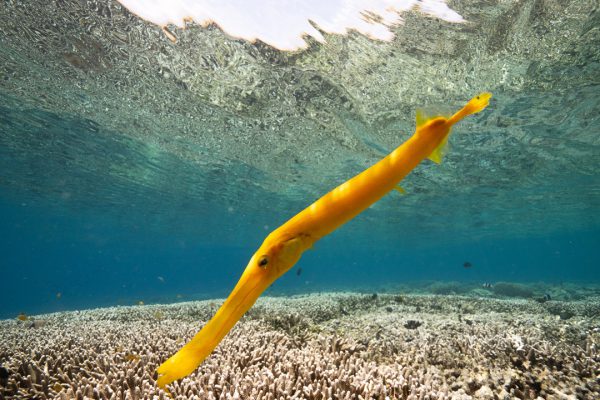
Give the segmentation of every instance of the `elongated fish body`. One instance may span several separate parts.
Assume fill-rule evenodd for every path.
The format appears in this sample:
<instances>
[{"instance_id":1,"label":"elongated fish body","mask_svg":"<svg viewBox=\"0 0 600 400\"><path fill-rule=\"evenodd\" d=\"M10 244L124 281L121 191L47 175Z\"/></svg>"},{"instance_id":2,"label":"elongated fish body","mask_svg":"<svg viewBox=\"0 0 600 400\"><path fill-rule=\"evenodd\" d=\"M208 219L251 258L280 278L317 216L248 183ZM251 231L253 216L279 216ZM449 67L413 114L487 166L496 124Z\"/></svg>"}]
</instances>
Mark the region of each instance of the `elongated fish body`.
<instances>
[{"instance_id":1,"label":"elongated fish body","mask_svg":"<svg viewBox=\"0 0 600 400\"><path fill-rule=\"evenodd\" d=\"M396 187L401 180L424 159L431 154L440 142L442 137L448 134L450 127L442 123L442 118L426 126L419 128L413 136L387 156L369 168L332 190L292 218L270 235L276 236L289 236L308 235L315 241L325 236L366 209Z\"/></svg>"},{"instance_id":2,"label":"elongated fish body","mask_svg":"<svg viewBox=\"0 0 600 400\"><path fill-rule=\"evenodd\" d=\"M466 116L481 111L488 105L491 93L482 93L472 99L460 110L449 118L442 117L424 118L417 112L417 130L409 139L380 161L331 191L319 199L269 234L252 258L234 289L212 319L184 346L158 368L158 387L165 388L170 383L193 372L213 350L234 325L255 302L262 292L296 263L303 252L311 247L316 241L330 233L366 209L390 191L424 159L428 157L437 163L441 162L452 126Z\"/></svg>"}]
</instances>

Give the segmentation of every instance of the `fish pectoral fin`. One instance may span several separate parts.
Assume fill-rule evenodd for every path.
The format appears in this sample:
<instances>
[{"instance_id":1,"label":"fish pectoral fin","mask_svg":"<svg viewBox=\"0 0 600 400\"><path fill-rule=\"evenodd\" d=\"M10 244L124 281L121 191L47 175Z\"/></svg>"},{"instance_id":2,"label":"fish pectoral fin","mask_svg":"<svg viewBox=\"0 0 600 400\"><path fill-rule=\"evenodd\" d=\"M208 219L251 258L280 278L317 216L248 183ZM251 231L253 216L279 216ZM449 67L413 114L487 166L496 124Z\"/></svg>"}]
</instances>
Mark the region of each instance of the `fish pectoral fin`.
<instances>
[{"instance_id":1,"label":"fish pectoral fin","mask_svg":"<svg viewBox=\"0 0 600 400\"><path fill-rule=\"evenodd\" d=\"M447 153L449 150L448 140L450 133L448 133L441 142L428 157L428 159L429 159L437 164L440 164L443 158Z\"/></svg>"},{"instance_id":2,"label":"fish pectoral fin","mask_svg":"<svg viewBox=\"0 0 600 400\"><path fill-rule=\"evenodd\" d=\"M313 243L309 235L301 235L287 240L281 243L281 246L279 256L286 263L290 265L290 267L297 262L300 258L303 252L311 248Z\"/></svg>"},{"instance_id":3,"label":"fish pectoral fin","mask_svg":"<svg viewBox=\"0 0 600 400\"><path fill-rule=\"evenodd\" d=\"M407 194L406 190L402 187L398 185L394 187L394 191L395 190L400 193L400 194L405 195Z\"/></svg>"}]
</instances>

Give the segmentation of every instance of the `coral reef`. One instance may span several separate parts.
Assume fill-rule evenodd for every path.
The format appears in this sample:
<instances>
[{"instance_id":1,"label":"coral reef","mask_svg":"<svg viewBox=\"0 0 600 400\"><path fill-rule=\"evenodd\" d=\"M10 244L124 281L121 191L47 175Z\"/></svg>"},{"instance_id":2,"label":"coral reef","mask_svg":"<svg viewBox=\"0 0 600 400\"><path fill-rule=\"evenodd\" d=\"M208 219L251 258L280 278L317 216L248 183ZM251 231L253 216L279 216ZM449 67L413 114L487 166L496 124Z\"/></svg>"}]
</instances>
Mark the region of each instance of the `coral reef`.
<instances>
[{"instance_id":1,"label":"coral reef","mask_svg":"<svg viewBox=\"0 0 600 400\"><path fill-rule=\"evenodd\" d=\"M530 287L526 285L517 283L509 282L497 282L492 289L495 294L502 296L511 297L515 297L530 298L534 297L534 290Z\"/></svg>"},{"instance_id":2,"label":"coral reef","mask_svg":"<svg viewBox=\"0 0 600 400\"><path fill-rule=\"evenodd\" d=\"M453 296L431 296L383 294L377 296L341 293L260 299L257 305L232 331L196 372L170 387L176 399L326 399L556 399L599 398L600 357L598 351L600 340L600 297L574 302L481 299ZM0 321L0 363L3 377L0 383L0 399L167 399L168 395L155 386L155 370L158 365L194 334L210 313L218 301L202 301L163 306L122 307L53 314L35 317L41 323L33 326L17 320ZM560 317L568 311L569 319Z\"/></svg>"},{"instance_id":3,"label":"coral reef","mask_svg":"<svg viewBox=\"0 0 600 400\"><path fill-rule=\"evenodd\" d=\"M457 294L461 294L465 292L465 284L458 282L434 282L429 285L428 289L431 293L443 295Z\"/></svg>"}]
</instances>

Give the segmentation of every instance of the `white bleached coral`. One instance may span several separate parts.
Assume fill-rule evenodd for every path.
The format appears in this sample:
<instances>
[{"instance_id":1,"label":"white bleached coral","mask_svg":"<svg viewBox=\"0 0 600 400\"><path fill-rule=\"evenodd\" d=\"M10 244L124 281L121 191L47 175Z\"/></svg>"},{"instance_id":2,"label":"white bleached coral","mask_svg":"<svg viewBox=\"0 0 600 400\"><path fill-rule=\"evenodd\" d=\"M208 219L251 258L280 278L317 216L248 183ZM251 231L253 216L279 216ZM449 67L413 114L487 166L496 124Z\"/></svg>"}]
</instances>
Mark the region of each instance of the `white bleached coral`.
<instances>
[{"instance_id":1,"label":"white bleached coral","mask_svg":"<svg viewBox=\"0 0 600 400\"><path fill-rule=\"evenodd\" d=\"M600 370L597 348L600 333L594 330L596 320L575 315L567 321L557 318L537 303L500 300L471 300L461 297L331 294L300 297L261 299L255 309L239 323L195 373L171 386L172 392L177 399L455 399L519 397L557 399L564 395L592 398L600 393L600 388L595 379ZM0 321L0 364L9 371L8 380L0 386L0 399L167 399L166 393L156 387L154 371L158 365L194 334L202 322L193 318L206 319L217 302L206 301L165 306L124 307L41 316L47 322L35 329L16 321ZM405 326L407 321L417 321L421 324L411 329ZM589 305L574 309L591 310Z\"/></svg>"}]
</instances>

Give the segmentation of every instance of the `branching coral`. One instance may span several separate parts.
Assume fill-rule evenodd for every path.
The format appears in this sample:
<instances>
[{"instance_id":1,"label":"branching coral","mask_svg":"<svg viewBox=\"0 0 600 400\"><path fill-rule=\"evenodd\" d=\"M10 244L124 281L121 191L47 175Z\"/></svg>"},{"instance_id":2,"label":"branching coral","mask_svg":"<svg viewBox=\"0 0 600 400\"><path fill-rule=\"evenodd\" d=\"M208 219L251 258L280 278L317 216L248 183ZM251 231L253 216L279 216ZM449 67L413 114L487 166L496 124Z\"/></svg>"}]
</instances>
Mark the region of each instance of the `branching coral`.
<instances>
[{"instance_id":1,"label":"branching coral","mask_svg":"<svg viewBox=\"0 0 600 400\"><path fill-rule=\"evenodd\" d=\"M177 399L466 399L490 399L510 396L524 399L569 397L592 398L600 396L600 387L595 379L600 373L600 332L592 320L581 317L594 311L594 306L574 303L570 308L575 314L570 320L560 320L537 302L494 300L472 300L469 325L456 317L469 301L464 298L432 296L405 296L399 304L393 295L379 295L374 302L372 296L339 294L261 300L251 316L244 319L227 337L195 374L172 385L172 392ZM190 315L202 314L211 307L210 301L172 305L106 309L43 316L46 323L35 329L17 321L0 321L0 364L9 374L0 384L0 399L167 399L167 395L155 386L155 367L199 328ZM411 320L423 322L417 330L404 327ZM159 321L155 317L157 310L164 316Z\"/></svg>"}]
</instances>

